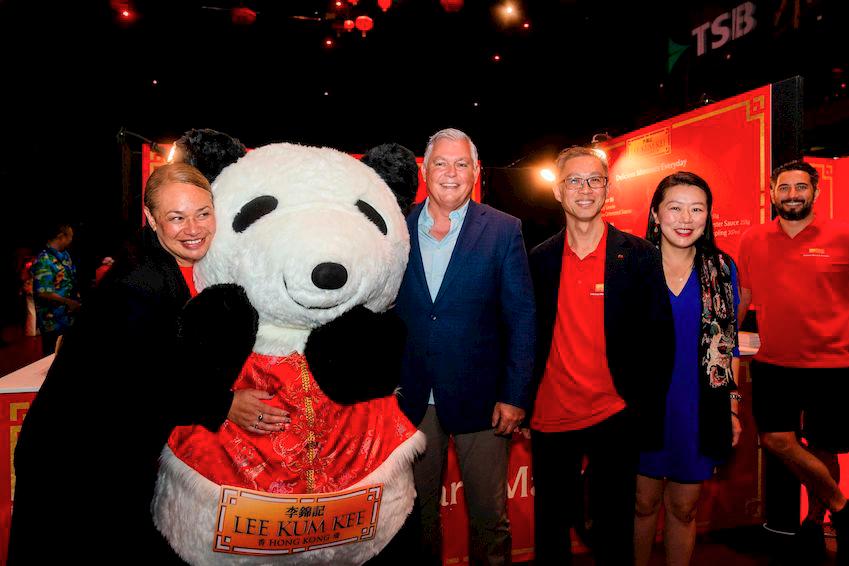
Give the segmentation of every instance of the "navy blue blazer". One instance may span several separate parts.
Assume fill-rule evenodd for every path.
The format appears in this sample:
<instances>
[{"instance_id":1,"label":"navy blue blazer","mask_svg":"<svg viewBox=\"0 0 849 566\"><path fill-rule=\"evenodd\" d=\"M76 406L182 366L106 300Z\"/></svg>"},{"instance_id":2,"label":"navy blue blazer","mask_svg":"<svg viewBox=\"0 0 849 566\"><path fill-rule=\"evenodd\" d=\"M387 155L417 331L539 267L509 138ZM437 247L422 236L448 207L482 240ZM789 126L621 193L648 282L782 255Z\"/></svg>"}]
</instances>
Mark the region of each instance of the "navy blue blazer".
<instances>
[{"instance_id":1,"label":"navy blue blazer","mask_svg":"<svg viewBox=\"0 0 849 566\"><path fill-rule=\"evenodd\" d=\"M407 219L411 245L410 257L396 303L396 311L406 325L408 334L403 361L400 397L401 407L413 423L418 425L424 417L432 388L441 426L447 433L467 433L491 428L492 412L497 401L528 409L535 348L535 307L527 256L518 219L487 206L471 201L436 300L432 301L425 277L418 237L418 221L424 204L414 208Z\"/></svg>"}]
</instances>

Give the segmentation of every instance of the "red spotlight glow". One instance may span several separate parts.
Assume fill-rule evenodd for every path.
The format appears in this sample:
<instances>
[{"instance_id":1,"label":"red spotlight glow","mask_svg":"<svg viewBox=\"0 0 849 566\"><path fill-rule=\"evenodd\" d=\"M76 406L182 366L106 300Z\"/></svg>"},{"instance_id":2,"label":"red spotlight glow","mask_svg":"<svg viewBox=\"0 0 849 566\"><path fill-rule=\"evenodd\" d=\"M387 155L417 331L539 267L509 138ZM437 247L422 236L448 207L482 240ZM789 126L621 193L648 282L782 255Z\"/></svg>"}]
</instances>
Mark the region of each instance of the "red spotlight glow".
<instances>
[{"instance_id":1,"label":"red spotlight glow","mask_svg":"<svg viewBox=\"0 0 849 566\"><path fill-rule=\"evenodd\" d=\"M440 0L440 3L446 12L456 12L462 9L464 5L464 0Z\"/></svg>"},{"instance_id":2,"label":"red spotlight glow","mask_svg":"<svg viewBox=\"0 0 849 566\"><path fill-rule=\"evenodd\" d=\"M121 13L122 17L127 18L129 18L130 14L131 13L127 10L123 10Z\"/></svg>"},{"instance_id":3,"label":"red spotlight glow","mask_svg":"<svg viewBox=\"0 0 849 566\"><path fill-rule=\"evenodd\" d=\"M332 47L333 45L333 41L330 39L326 39L325 41L325 45L328 47Z\"/></svg>"},{"instance_id":4,"label":"red spotlight glow","mask_svg":"<svg viewBox=\"0 0 849 566\"><path fill-rule=\"evenodd\" d=\"M500 55L497 54L493 56L493 60L496 62L499 62L501 59Z\"/></svg>"},{"instance_id":5,"label":"red spotlight glow","mask_svg":"<svg viewBox=\"0 0 849 566\"><path fill-rule=\"evenodd\" d=\"M529 22L525 22L523 25L524 30L525 29L529 29L530 28L530 24Z\"/></svg>"}]
</instances>

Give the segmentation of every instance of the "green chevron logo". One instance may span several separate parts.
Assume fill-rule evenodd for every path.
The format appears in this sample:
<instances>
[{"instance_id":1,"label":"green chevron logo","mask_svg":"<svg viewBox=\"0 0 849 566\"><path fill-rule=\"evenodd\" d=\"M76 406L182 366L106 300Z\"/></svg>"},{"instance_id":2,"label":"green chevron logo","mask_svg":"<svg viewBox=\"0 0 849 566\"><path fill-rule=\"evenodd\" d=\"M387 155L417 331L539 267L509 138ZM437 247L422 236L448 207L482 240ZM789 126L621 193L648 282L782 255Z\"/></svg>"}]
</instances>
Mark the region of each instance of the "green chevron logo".
<instances>
[{"instance_id":1,"label":"green chevron logo","mask_svg":"<svg viewBox=\"0 0 849 566\"><path fill-rule=\"evenodd\" d=\"M671 39L668 39L668 50L667 73L671 73L672 70L680 57L690 46L688 45L681 45L675 42Z\"/></svg>"}]
</instances>

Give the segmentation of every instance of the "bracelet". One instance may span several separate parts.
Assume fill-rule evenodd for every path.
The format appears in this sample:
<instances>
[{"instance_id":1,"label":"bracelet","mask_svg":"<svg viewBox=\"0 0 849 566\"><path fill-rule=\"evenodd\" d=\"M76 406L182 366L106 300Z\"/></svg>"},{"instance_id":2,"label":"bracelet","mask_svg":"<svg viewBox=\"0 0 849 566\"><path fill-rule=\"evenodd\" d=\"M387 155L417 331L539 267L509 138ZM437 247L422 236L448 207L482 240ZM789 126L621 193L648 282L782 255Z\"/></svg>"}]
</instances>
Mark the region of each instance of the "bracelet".
<instances>
[{"instance_id":1,"label":"bracelet","mask_svg":"<svg viewBox=\"0 0 849 566\"><path fill-rule=\"evenodd\" d=\"M742 401L743 398L742 395L736 392L730 392L728 397L732 400Z\"/></svg>"},{"instance_id":2,"label":"bracelet","mask_svg":"<svg viewBox=\"0 0 849 566\"><path fill-rule=\"evenodd\" d=\"M739 415L735 411L731 410L733 411L730 411L732 416L738 418L738 420L740 419Z\"/></svg>"}]
</instances>

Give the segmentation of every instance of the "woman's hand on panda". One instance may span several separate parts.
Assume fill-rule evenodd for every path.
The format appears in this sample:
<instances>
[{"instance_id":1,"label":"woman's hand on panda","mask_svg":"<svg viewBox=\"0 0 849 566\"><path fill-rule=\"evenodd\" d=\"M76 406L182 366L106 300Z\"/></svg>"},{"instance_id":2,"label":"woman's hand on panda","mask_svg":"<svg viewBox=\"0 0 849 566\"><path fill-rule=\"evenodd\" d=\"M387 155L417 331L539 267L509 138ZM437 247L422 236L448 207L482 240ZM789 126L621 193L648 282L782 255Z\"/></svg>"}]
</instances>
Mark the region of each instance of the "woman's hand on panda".
<instances>
[{"instance_id":1,"label":"woman's hand on panda","mask_svg":"<svg viewBox=\"0 0 849 566\"><path fill-rule=\"evenodd\" d=\"M288 412L263 402L273 398L274 395L264 391L252 389L244 389L234 392L232 405L228 414L228 419L250 433L264 435L287 430L289 426L290 420Z\"/></svg>"}]
</instances>

